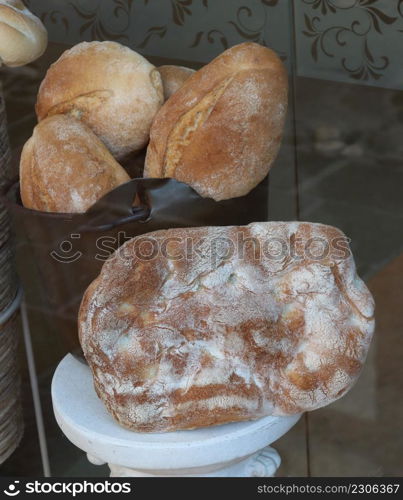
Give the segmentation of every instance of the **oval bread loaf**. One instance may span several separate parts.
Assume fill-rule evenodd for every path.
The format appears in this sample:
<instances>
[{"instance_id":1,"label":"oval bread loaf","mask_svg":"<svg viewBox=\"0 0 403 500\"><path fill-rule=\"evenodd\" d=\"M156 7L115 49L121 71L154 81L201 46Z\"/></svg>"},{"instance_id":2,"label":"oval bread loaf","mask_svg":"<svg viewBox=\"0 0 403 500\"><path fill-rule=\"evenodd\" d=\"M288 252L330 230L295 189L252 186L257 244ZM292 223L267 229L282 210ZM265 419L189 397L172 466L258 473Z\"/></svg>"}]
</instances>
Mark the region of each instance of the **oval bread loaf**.
<instances>
[{"instance_id":1,"label":"oval bread loaf","mask_svg":"<svg viewBox=\"0 0 403 500\"><path fill-rule=\"evenodd\" d=\"M374 327L373 300L367 288L357 275L346 237L337 229L319 224L268 222L241 227L216 227L160 231L132 239L120 248L104 265L100 275L85 292L79 315L79 331L82 348L93 373L96 391L114 418L123 426L139 432L173 431L259 418L266 415L292 415L327 405L347 392L356 380L365 360Z\"/></svg>"},{"instance_id":2,"label":"oval bread loaf","mask_svg":"<svg viewBox=\"0 0 403 500\"><path fill-rule=\"evenodd\" d=\"M163 84L164 90L164 96L165 100L169 99L172 95L180 89L184 83L195 71L195 70L185 67L173 65L165 65L157 68L161 76Z\"/></svg>"},{"instance_id":3,"label":"oval bread loaf","mask_svg":"<svg viewBox=\"0 0 403 500\"><path fill-rule=\"evenodd\" d=\"M285 69L281 61L273 51L254 43L243 43L226 51L187 79L183 85L161 108L152 125L144 173L145 177L172 177L193 187L201 196L212 198L217 201L246 195L265 178L278 152L281 142L287 107L288 81Z\"/></svg>"},{"instance_id":4,"label":"oval bread loaf","mask_svg":"<svg viewBox=\"0 0 403 500\"><path fill-rule=\"evenodd\" d=\"M0 0L0 67L2 63L8 66L19 66L27 64L33 61L42 55L46 48L48 39L46 29L40 20L30 12L20 0Z\"/></svg>"},{"instance_id":5,"label":"oval bread loaf","mask_svg":"<svg viewBox=\"0 0 403 500\"><path fill-rule=\"evenodd\" d=\"M116 187L130 180L128 175L112 156L104 145L86 125L70 116L60 115L55 115L44 120L35 127L32 137L28 140L23 149L20 166L20 181L22 202L25 207L43 212L83 213L104 195Z\"/></svg>"},{"instance_id":6,"label":"oval bread loaf","mask_svg":"<svg viewBox=\"0 0 403 500\"><path fill-rule=\"evenodd\" d=\"M148 143L151 124L157 112L163 103L163 90L161 77L157 69L138 53L115 42L82 42L64 53L49 69L40 87L36 108L38 120L57 114L68 114L86 123L104 143L116 159L121 159L143 148Z\"/></svg>"}]
</instances>

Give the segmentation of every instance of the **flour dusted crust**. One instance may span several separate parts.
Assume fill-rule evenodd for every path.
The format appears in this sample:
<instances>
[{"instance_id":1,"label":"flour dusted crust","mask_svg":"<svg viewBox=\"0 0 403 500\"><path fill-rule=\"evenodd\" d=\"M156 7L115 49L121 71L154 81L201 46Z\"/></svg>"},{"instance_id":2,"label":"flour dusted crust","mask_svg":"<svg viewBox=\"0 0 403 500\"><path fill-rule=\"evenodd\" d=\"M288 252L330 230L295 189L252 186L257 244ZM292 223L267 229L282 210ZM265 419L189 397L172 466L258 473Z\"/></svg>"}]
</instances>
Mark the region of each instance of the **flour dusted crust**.
<instances>
[{"instance_id":1,"label":"flour dusted crust","mask_svg":"<svg viewBox=\"0 0 403 500\"><path fill-rule=\"evenodd\" d=\"M139 432L175 431L258 418L267 415L289 415L321 407L342 396L355 382L365 360L374 327L374 304L368 289L356 273L354 262L343 234L335 228L318 224L290 222L267 222L241 227L217 227L160 231L132 239L104 264L101 274L89 287L83 299L79 316L79 329L82 348L93 373L96 391L114 418L123 426ZM279 241L298 250L278 257ZM250 241L230 254L228 241ZM163 250L165 244L165 257L160 253L154 258L139 259L139 255L150 256L157 249ZM258 240L267 250L260 251L251 238ZM328 243L330 251L321 259L316 258L322 254Z\"/></svg>"},{"instance_id":2,"label":"flour dusted crust","mask_svg":"<svg viewBox=\"0 0 403 500\"><path fill-rule=\"evenodd\" d=\"M104 195L118 186L130 180L128 174L115 160L104 145L91 130L83 123L69 116L55 115L44 120L35 127L32 137L26 143L22 152L20 166L20 178L21 196L23 204L26 208L47 212L78 213L83 213L99 199Z\"/></svg>"},{"instance_id":3,"label":"flour dusted crust","mask_svg":"<svg viewBox=\"0 0 403 500\"><path fill-rule=\"evenodd\" d=\"M145 177L172 177L193 187L201 196L212 198L217 201L246 195L265 178L279 152L287 108L288 80L284 66L276 54L269 49L254 43L243 43L229 49L187 79L181 88L165 103L156 116L151 129L144 173Z\"/></svg>"},{"instance_id":4,"label":"flour dusted crust","mask_svg":"<svg viewBox=\"0 0 403 500\"><path fill-rule=\"evenodd\" d=\"M172 95L180 89L184 83L195 71L195 70L186 67L174 65L164 65L157 68L161 76L163 84L164 92L164 96L165 100L169 99Z\"/></svg>"},{"instance_id":5,"label":"flour dusted crust","mask_svg":"<svg viewBox=\"0 0 403 500\"><path fill-rule=\"evenodd\" d=\"M0 66L4 64L11 67L24 65L33 61L42 55L47 46L48 39L46 30L42 22L27 9L21 0L0 0Z\"/></svg>"},{"instance_id":6,"label":"flour dusted crust","mask_svg":"<svg viewBox=\"0 0 403 500\"><path fill-rule=\"evenodd\" d=\"M118 160L142 148L148 143L151 124L157 112L163 103L163 89L160 75L155 67L139 54L128 48L114 42L83 42L66 51L50 68L40 87L36 109L39 121L54 114L69 114L86 123L106 145Z\"/></svg>"}]
</instances>

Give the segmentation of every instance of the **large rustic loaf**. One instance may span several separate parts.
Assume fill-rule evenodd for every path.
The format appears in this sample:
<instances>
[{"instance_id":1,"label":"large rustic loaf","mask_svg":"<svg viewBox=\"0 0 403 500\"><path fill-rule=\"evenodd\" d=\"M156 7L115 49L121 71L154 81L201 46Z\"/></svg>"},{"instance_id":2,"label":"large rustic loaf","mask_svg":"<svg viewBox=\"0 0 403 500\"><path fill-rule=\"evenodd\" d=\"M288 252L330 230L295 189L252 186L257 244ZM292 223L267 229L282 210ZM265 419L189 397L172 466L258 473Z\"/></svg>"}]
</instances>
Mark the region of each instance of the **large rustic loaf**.
<instances>
[{"instance_id":1,"label":"large rustic loaf","mask_svg":"<svg viewBox=\"0 0 403 500\"><path fill-rule=\"evenodd\" d=\"M128 48L114 42L83 42L66 51L49 69L39 91L36 108L39 121L54 114L68 114L86 123L105 144L117 159L121 159L132 153L140 150L148 143L151 124L164 99L162 81L159 73L155 67L139 54Z\"/></svg>"},{"instance_id":2,"label":"large rustic loaf","mask_svg":"<svg viewBox=\"0 0 403 500\"><path fill-rule=\"evenodd\" d=\"M187 79L179 90L171 96L157 114L151 129L144 173L145 177L172 177L193 187L201 196L221 200L245 195L265 178L277 155L281 143L287 107L288 79L284 66L276 54L269 49L254 43L244 43L230 48Z\"/></svg>"},{"instance_id":3,"label":"large rustic loaf","mask_svg":"<svg viewBox=\"0 0 403 500\"><path fill-rule=\"evenodd\" d=\"M369 291L358 276L344 235L338 229L318 224L269 222L240 227L217 227L160 231L136 238L128 242L104 264L101 274L89 287L83 299L79 316L79 329L82 348L93 373L96 391L114 418L123 426L141 432L169 431L187 429L258 418L267 415L290 415L321 407L344 395L357 378L366 356L374 326L374 304Z\"/></svg>"}]
</instances>

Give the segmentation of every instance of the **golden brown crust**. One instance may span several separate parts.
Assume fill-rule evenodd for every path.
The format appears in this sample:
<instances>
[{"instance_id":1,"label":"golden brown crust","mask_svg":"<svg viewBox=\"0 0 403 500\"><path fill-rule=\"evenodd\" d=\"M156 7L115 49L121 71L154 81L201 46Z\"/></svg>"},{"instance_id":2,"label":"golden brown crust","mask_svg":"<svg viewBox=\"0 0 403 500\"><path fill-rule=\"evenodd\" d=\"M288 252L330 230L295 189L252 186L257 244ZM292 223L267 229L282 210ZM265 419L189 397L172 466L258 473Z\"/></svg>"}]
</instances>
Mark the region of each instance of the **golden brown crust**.
<instances>
[{"instance_id":1,"label":"golden brown crust","mask_svg":"<svg viewBox=\"0 0 403 500\"><path fill-rule=\"evenodd\" d=\"M40 87L36 108L39 121L54 114L69 114L87 124L104 143L117 159L121 159L130 154L143 148L148 143L151 124L163 101L163 89L160 75L155 67L139 54L115 42L83 42L68 50L50 68Z\"/></svg>"},{"instance_id":2,"label":"golden brown crust","mask_svg":"<svg viewBox=\"0 0 403 500\"><path fill-rule=\"evenodd\" d=\"M0 0L0 67L3 62L7 66L19 66L27 64L33 61L43 54L47 46L47 32L41 21L26 8L22 1L18 0Z\"/></svg>"},{"instance_id":3,"label":"golden brown crust","mask_svg":"<svg viewBox=\"0 0 403 500\"><path fill-rule=\"evenodd\" d=\"M165 101L169 99L172 95L180 89L184 83L195 71L195 70L186 67L173 65L164 65L157 68L161 76L163 84L164 90L164 97Z\"/></svg>"},{"instance_id":4,"label":"golden brown crust","mask_svg":"<svg viewBox=\"0 0 403 500\"><path fill-rule=\"evenodd\" d=\"M151 130L144 175L148 177L173 177L190 185L202 196L221 200L245 195L266 176L279 150L287 107L288 81L284 65L272 50L253 43L243 43L228 50L190 77L183 85L162 107L155 118Z\"/></svg>"},{"instance_id":5,"label":"golden brown crust","mask_svg":"<svg viewBox=\"0 0 403 500\"><path fill-rule=\"evenodd\" d=\"M358 278L346 238L338 229L318 224L269 222L240 227L174 229L147 234L130 240L104 264L101 274L86 291L79 313L79 331L82 348L93 373L96 391L110 412L121 425L139 432L172 431L258 418L267 415L289 415L311 410L329 404L349 390L357 378L366 356L374 327L373 300L364 283ZM279 243L287 245L284 254L278 255Z\"/></svg>"},{"instance_id":6,"label":"golden brown crust","mask_svg":"<svg viewBox=\"0 0 403 500\"><path fill-rule=\"evenodd\" d=\"M126 172L115 160L104 145L86 125L71 117L63 115L55 115L40 122L34 130L33 135L26 143L22 153L20 167L20 181L22 202L26 208L47 212L78 213L84 212L102 196L116 187L130 180Z\"/></svg>"}]
</instances>

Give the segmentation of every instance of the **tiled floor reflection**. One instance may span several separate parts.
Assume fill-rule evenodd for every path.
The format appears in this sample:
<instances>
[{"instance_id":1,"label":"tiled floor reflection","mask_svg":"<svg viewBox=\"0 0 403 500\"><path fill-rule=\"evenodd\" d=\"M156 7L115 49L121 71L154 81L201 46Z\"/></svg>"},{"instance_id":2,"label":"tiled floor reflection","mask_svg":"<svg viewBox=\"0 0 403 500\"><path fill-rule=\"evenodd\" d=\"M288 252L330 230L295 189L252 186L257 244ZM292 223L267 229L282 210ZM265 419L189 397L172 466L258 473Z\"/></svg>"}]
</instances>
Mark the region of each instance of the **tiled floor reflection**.
<instances>
[{"instance_id":1,"label":"tiled floor reflection","mask_svg":"<svg viewBox=\"0 0 403 500\"><path fill-rule=\"evenodd\" d=\"M359 271L368 283L375 297L377 325L375 338L361 378L347 396L326 408L311 413L275 444L283 458L278 474L282 476L386 476L403 475L403 405L401 401L403 386L403 306L403 144L401 137L403 114L403 92L299 78L297 82L297 112L296 117L298 152L296 165L293 149L293 121L291 116L281 154L271 174L269 218L278 220L295 218L299 208L301 219L332 224L342 228L350 238ZM52 472L56 476L93 476L106 474L107 468L90 465L84 455L64 438L54 419L50 399L50 383L57 359L63 354L55 338L50 338L44 325L39 320L34 322L32 335L37 358ZM33 67L16 70L14 81L10 78L8 100L12 142L15 147L22 144L30 134L34 121L32 112L35 88L45 67L56 58L61 49L56 45ZM26 433L16 453L0 468L0 475L41 475L41 469L35 423L27 375L24 368ZM20 99L18 88L24 88L24 99ZM295 183L295 170L298 175L298 198Z\"/></svg>"}]
</instances>

